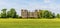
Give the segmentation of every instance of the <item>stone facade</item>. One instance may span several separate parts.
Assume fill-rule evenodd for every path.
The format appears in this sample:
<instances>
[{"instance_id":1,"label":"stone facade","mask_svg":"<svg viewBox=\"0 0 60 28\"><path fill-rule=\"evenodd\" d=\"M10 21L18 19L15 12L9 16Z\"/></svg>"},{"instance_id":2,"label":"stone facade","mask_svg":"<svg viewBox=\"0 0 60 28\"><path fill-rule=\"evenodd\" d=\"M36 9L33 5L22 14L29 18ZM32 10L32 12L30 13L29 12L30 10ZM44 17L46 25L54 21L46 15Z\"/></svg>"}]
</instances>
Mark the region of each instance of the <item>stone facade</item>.
<instances>
[{"instance_id":1,"label":"stone facade","mask_svg":"<svg viewBox=\"0 0 60 28\"><path fill-rule=\"evenodd\" d=\"M26 10L21 10L21 14L22 18L27 18L28 16L28 11Z\"/></svg>"},{"instance_id":2,"label":"stone facade","mask_svg":"<svg viewBox=\"0 0 60 28\"><path fill-rule=\"evenodd\" d=\"M38 10L33 11L35 12L30 12L27 10L23 10L22 8L21 13L22 18L38 18L38 13L37 15L38 11Z\"/></svg>"}]
</instances>

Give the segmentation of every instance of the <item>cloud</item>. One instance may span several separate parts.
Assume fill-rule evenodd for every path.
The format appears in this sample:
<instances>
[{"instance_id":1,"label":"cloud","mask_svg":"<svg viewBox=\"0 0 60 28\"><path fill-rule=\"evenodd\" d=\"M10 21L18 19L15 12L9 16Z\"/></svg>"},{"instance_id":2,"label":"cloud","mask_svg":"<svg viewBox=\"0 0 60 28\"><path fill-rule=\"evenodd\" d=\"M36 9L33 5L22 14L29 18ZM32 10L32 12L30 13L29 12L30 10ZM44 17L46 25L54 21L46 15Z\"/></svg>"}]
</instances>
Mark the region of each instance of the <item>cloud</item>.
<instances>
[{"instance_id":1,"label":"cloud","mask_svg":"<svg viewBox=\"0 0 60 28\"><path fill-rule=\"evenodd\" d=\"M57 0L44 0L44 3L53 3Z\"/></svg>"},{"instance_id":2,"label":"cloud","mask_svg":"<svg viewBox=\"0 0 60 28\"><path fill-rule=\"evenodd\" d=\"M44 0L45 3L50 3L52 1L48 0Z\"/></svg>"}]
</instances>

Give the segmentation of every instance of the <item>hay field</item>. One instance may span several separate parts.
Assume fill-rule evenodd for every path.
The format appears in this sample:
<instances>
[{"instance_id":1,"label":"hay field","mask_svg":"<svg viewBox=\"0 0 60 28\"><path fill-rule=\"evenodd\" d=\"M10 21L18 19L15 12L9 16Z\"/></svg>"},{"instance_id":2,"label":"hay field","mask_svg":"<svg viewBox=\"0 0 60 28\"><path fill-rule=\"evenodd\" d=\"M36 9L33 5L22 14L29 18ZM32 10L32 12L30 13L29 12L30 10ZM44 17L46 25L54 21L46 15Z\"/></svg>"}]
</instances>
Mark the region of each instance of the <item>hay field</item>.
<instances>
[{"instance_id":1,"label":"hay field","mask_svg":"<svg viewBox=\"0 0 60 28\"><path fill-rule=\"evenodd\" d=\"M0 19L0 28L60 28L60 19Z\"/></svg>"}]
</instances>

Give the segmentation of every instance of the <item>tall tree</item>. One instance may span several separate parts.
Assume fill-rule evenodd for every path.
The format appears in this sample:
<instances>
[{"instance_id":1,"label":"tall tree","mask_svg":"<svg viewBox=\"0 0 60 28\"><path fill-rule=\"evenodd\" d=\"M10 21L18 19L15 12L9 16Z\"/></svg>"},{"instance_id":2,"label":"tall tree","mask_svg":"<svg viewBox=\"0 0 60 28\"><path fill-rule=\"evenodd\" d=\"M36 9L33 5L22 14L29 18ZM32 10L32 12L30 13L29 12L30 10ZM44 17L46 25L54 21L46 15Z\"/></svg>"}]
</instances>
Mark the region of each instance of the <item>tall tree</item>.
<instances>
[{"instance_id":1,"label":"tall tree","mask_svg":"<svg viewBox=\"0 0 60 28\"><path fill-rule=\"evenodd\" d=\"M5 9L0 10L2 11L1 16L2 18L6 18L7 17L6 10L8 9L3 8Z\"/></svg>"},{"instance_id":2,"label":"tall tree","mask_svg":"<svg viewBox=\"0 0 60 28\"><path fill-rule=\"evenodd\" d=\"M56 18L55 12L54 14L53 12L53 17L51 18Z\"/></svg>"},{"instance_id":3,"label":"tall tree","mask_svg":"<svg viewBox=\"0 0 60 28\"><path fill-rule=\"evenodd\" d=\"M38 14L39 17L42 18L52 18L56 15L52 15L54 14L50 11L46 10L40 10Z\"/></svg>"},{"instance_id":4,"label":"tall tree","mask_svg":"<svg viewBox=\"0 0 60 28\"><path fill-rule=\"evenodd\" d=\"M60 14L58 14L57 13L56 18L60 18Z\"/></svg>"},{"instance_id":5,"label":"tall tree","mask_svg":"<svg viewBox=\"0 0 60 28\"><path fill-rule=\"evenodd\" d=\"M7 16L11 18L15 18L17 15L17 14L14 8L11 8L10 11L7 12Z\"/></svg>"},{"instance_id":6,"label":"tall tree","mask_svg":"<svg viewBox=\"0 0 60 28\"><path fill-rule=\"evenodd\" d=\"M38 18L42 18L42 10L39 10L38 14Z\"/></svg>"},{"instance_id":7,"label":"tall tree","mask_svg":"<svg viewBox=\"0 0 60 28\"><path fill-rule=\"evenodd\" d=\"M46 10L44 13L44 17L47 18L54 18L55 17L55 13L53 13L50 11Z\"/></svg>"}]
</instances>

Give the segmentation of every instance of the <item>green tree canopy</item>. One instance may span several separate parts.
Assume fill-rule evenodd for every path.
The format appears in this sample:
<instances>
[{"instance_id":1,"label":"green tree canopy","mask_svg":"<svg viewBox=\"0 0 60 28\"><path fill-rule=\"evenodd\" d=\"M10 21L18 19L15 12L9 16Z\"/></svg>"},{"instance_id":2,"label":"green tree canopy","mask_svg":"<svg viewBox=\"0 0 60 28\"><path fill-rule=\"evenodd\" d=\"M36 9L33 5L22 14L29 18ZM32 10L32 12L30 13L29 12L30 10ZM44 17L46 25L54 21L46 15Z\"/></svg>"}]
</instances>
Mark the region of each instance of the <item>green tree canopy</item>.
<instances>
[{"instance_id":1,"label":"green tree canopy","mask_svg":"<svg viewBox=\"0 0 60 28\"><path fill-rule=\"evenodd\" d=\"M56 18L60 18L60 14L58 14L57 13Z\"/></svg>"},{"instance_id":2,"label":"green tree canopy","mask_svg":"<svg viewBox=\"0 0 60 28\"><path fill-rule=\"evenodd\" d=\"M1 16L2 18L6 18L7 17L6 10L8 9L3 8L5 9L0 10L2 11Z\"/></svg>"},{"instance_id":3,"label":"green tree canopy","mask_svg":"<svg viewBox=\"0 0 60 28\"><path fill-rule=\"evenodd\" d=\"M7 17L14 18L15 18L17 14L14 8L11 8L10 11L7 12Z\"/></svg>"}]
</instances>

